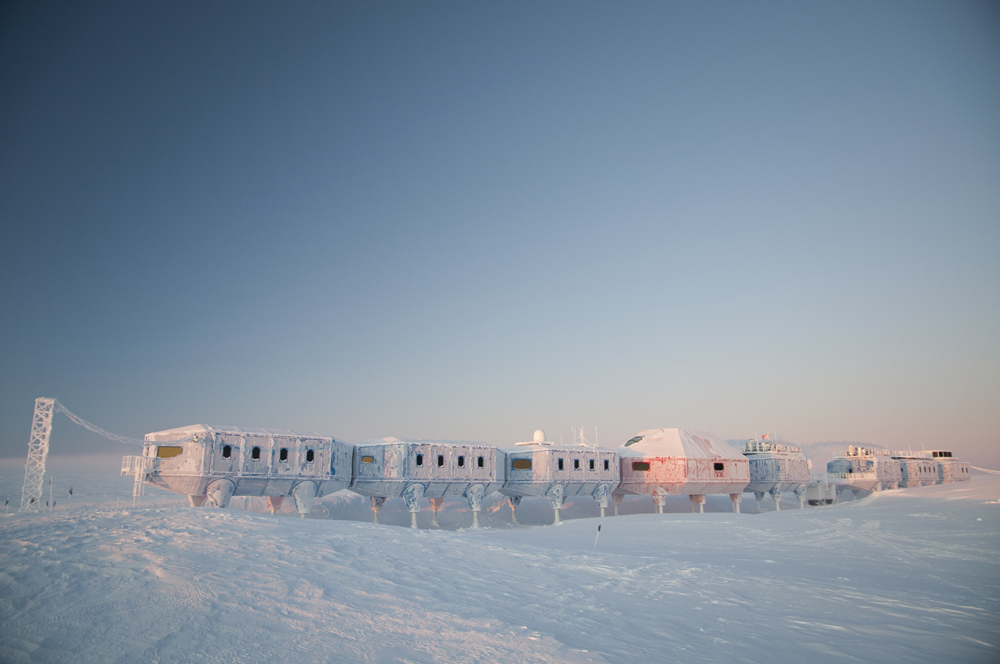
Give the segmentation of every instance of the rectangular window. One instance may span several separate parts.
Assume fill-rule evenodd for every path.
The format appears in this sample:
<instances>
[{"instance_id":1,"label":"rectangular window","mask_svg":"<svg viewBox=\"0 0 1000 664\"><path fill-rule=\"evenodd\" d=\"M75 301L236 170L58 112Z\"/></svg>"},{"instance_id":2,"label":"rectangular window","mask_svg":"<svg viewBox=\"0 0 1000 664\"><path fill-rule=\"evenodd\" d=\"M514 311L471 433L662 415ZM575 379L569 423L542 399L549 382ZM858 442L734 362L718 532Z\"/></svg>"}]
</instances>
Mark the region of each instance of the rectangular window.
<instances>
[{"instance_id":1,"label":"rectangular window","mask_svg":"<svg viewBox=\"0 0 1000 664\"><path fill-rule=\"evenodd\" d=\"M260 457L260 447L256 446L252 448L251 456L253 460L258 460Z\"/></svg>"},{"instance_id":2,"label":"rectangular window","mask_svg":"<svg viewBox=\"0 0 1000 664\"><path fill-rule=\"evenodd\" d=\"M479 468L483 468L484 466L484 457L480 456L479 455L477 462L477 464Z\"/></svg>"},{"instance_id":3,"label":"rectangular window","mask_svg":"<svg viewBox=\"0 0 1000 664\"><path fill-rule=\"evenodd\" d=\"M306 456L306 463L310 463L314 461L314 451L312 450L308 450Z\"/></svg>"},{"instance_id":4,"label":"rectangular window","mask_svg":"<svg viewBox=\"0 0 1000 664\"><path fill-rule=\"evenodd\" d=\"M579 470L580 466L579 459L574 459L574 468L575 470Z\"/></svg>"},{"instance_id":5,"label":"rectangular window","mask_svg":"<svg viewBox=\"0 0 1000 664\"><path fill-rule=\"evenodd\" d=\"M417 454L416 457L416 464L418 467L423 465L423 455L421 454Z\"/></svg>"},{"instance_id":6,"label":"rectangular window","mask_svg":"<svg viewBox=\"0 0 1000 664\"><path fill-rule=\"evenodd\" d=\"M650 464L647 462L632 462L632 469L635 471L648 471L650 468Z\"/></svg>"},{"instance_id":7,"label":"rectangular window","mask_svg":"<svg viewBox=\"0 0 1000 664\"><path fill-rule=\"evenodd\" d=\"M281 448L279 454L279 460L282 461L287 461L288 457L288 449L286 448Z\"/></svg>"},{"instance_id":8,"label":"rectangular window","mask_svg":"<svg viewBox=\"0 0 1000 664\"><path fill-rule=\"evenodd\" d=\"M609 470L609 460L605 460L604 463L604 469L605 471Z\"/></svg>"},{"instance_id":9,"label":"rectangular window","mask_svg":"<svg viewBox=\"0 0 1000 664\"><path fill-rule=\"evenodd\" d=\"M374 462L374 457L372 456L362 456L361 458L361 462L363 463L370 464Z\"/></svg>"},{"instance_id":10,"label":"rectangular window","mask_svg":"<svg viewBox=\"0 0 1000 664\"><path fill-rule=\"evenodd\" d=\"M593 471L595 468L595 462L592 458L589 462L589 469Z\"/></svg>"},{"instance_id":11,"label":"rectangular window","mask_svg":"<svg viewBox=\"0 0 1000 664\"><path fill-rule=\"evenodd\" d=\"M443 455L438 455L437 459L437 463L438 467L443 467L444 463L444 459Z\"/></svg>"},{"instance_id":12,"label":"rectangular window","mask_svg":"<svg viewBox=\"0 0 1000 664\"><path fill-rule=\"evenodd\" d=\"M532 463L531 459L513 459L511 465L512 469L517 470L526 470L532 468Z\"/></svg>"},{"instance_id":13,"label":"rectangular window","mask_svg":"<svg viewBox=\"0 0 1000 664\"><path fill-rule=\"evenodd\" d=\"M559 458L558 461L558 468L559 470L563 470L564 468L564 460L561 458Z\"/></svg>"},{"instance_id":14,"label":"rectangular window","mask_svg":"<svg viewBox=\"0 0 1000 664\"><path fill-rule=\"evenodd\" d=\"M723 471L724 469L724 464L719 462L715 462L714 465L714 469L716 472Z\"/></svg>"},{"instance_id":15,"label":"rectangular window","mask_svg":"<svg viewBox=\"0 0 1000 664\"><path fill-rule=\"evenodd\" d=\"M458 466L460 467L464 467L464 456L461 456L461 454L458 458Z\"/></svg>"},{"instance_id":16,"label":"rectangular window","mask_svg":"<svg viewBox=\"0 0 1000 664\"><path fill-rule=\"evenodd\" d=\"M174 457L182 454L183 448L179 446L160 446L157 450L157 458L166 459Z\"/></svg>"},{"instance_id":17,"label":"rectangular window","mask_svg":"<svg viewBox=\"0 0 1000 664\"><path fill-rule=\"evenodd\" d=\"M229 445L225 445L223 448L222 453L222 457L227 459L231 457L232 449L233 448Z\"/></svg>"}]
</instances>

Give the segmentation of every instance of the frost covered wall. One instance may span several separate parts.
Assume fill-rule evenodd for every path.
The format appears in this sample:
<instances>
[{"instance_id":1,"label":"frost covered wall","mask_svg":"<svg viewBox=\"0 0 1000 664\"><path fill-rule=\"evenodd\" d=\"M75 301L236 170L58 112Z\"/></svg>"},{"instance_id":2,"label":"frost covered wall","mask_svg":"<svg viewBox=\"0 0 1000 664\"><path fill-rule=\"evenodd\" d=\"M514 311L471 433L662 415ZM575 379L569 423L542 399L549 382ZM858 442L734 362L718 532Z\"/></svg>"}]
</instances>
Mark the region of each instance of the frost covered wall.
<instances>
[{"instance_id":1,"label":"frost covered wall","mask_svg":"<svg viewBox=\"0 0 1000 664\"><path fill-rule=\"evenodd\" d=\"M781 493L790 491L794 493L803 507L806 499L806 491L811 479L809 463L797 448L788 447L754 439L747 442L743 454L749 459L750 481L745 490L754 493L760 510L762 497L768 493L774 500L776 509L780 509Z\"/></svg>"},{"instance_id":2,"label":"frost covered wall","mask_svg":"<svg viewBox=\"0 0 1000 664\"><path fill-rule=\"evenodd\" d=\"M149 459L148 482L172 492L188 495L193 505L207 504L224 508L232 496L264 496L275 508L287 496L293 496L300 515L310 512L313 498L348 487L351 479L352 445L330 437L286 431L254 430L231 427L217 427L195 425L148 434L145 438L144 456Z\"/></svg>"},{"instance_id":3,"label":"frost covered wall","mask_svg":"<svg viewBox=\"0 0 1000 664\"><path fill-rule=\"evenodd\" d=\"M748 457L750 480L745 490L749 492L757 492L770 493L774 491L782 492L793 491L808 484L810 480L810 473L807 460L800 455L796 456L770 455L768 456L754 456Z\"/></svg>"},{"instance_id":4,"label":"frost covered wall","mask_svg":"<svg viewBox=\"0 0 1000 664\"><path fill-rule=\"evenodd\" d=\"M690 495L693 503L703 510L705 494L729 494L734 504L734 511L738 511L738 499L750 480L749 463L742 453L709 432L678 429L643 430L619 448L621 473L620 494L650 495L657 504L658 511L662 511L666 495Z\"/></svg>"},{"instance_id":5,"label":"frost covered wall","mask_svg":"<svg viewBox=\"0 0 1000 664\"><path fill-rule=\"evenodd\" d=\"M920 458L909 452L900 452L892 456L900 463L901 475L900 486L907 488L933 485L938 483L938 465L928 458Z\"/></svg>"},{"instance_id":6,"label":"frost covered wall","mask_svg":"<svg viewBox=\"0 0 1000 664\"><path fill-rule=\"evenodd\" d=\"M555 521L559 522L559 513L566 497L581 496L591 496L596 500L603 514L612 493L619 484L619 458L617 452L598 448L576 447L557 447L544 440L544 433L539 431L542 435L540 440L506 449L506 480L500 492L512 498L511 504L514 508L522 497L536 496L547 498L555 511Z\"/></svg>"},{"instance_id":7,"label":"frost covered wall","mask_svg":"<svg viewBox=\"0 0 1000 664\"><path fill-rule=\"evenodd\" d=\"M877 451L849 446L845 455L827 462L827 470L830 481L838 486L846 487L856 490L873 490L897 488L902 478L902 471L899 461L890 457L887 452Z\"/></svg>"},{"instance_id":8,"label":"frost covered wall","mask_svg":"<svg viewBox=\"0 0 1000 664\"><path fill-rule=\"evenodd\" d=\"M424 498L436 499L452 496L462 496L467 499L472 510L475 525L485 495L500 488L503 481L503 453L496 448L485 444L456 441L424 440L415 439L405 440L391 437L359 443L356 447L351 490L373 498L373 507L376 511L387 498L403 498L413 516L412 525ZM435 512L439 503L432 502Z\"/></svg>"}]
</instances>

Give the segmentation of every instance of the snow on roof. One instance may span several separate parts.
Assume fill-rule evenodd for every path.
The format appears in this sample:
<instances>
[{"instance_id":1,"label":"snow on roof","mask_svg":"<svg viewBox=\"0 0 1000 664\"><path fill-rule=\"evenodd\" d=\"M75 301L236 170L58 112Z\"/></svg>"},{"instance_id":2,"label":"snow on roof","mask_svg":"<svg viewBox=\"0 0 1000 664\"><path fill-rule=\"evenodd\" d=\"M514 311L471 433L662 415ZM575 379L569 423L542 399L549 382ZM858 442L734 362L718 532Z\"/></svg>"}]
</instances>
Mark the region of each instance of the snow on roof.
<instances>
[{"instance_id":1,"label":"snow on roof","mask_svg":"<svg viewBox=\"0 0 1000 664\"><path fill-rule=\"evenodd\" d=\"M382 438L372 439L360 442L359 445L398 444L396 443L409 444L423 444L453 446L467 446L472 445L484 447L485 443L474 441L465 441L445 440L431 439L409 438L402 439L392 436Z\"/></svg>"},{"instance_id":2,"label":"snow on roof","mask_svg":"<svg viewBox=\"0 0 1000 664\"><path fill-rule=\"evenodd\" d=\"M332 437L314 432L310 433L304 433L286 430L252 429L230 426L212 426L200 424L195 424L146 434L144 438L145 442L166 442L186 439L203 434L219 433L224 434L234 434L265 437L272 436L304 438L316 438L326 440L334 440Z\"/></svg>"},{"instance_id":3,"label":"snow on roof","mask_svg":"<svg viewBox=\"0 0 1000 664\"><path fill-rule=\"evenodd\" d=\"M656 429L640 431L637 435L622 445L618 451L623 456L652 456L698 458L724 458L741 459L745 457L740 452L718 437L708 431L672 428L670 429Z\"/></svg>"}]
</instances>

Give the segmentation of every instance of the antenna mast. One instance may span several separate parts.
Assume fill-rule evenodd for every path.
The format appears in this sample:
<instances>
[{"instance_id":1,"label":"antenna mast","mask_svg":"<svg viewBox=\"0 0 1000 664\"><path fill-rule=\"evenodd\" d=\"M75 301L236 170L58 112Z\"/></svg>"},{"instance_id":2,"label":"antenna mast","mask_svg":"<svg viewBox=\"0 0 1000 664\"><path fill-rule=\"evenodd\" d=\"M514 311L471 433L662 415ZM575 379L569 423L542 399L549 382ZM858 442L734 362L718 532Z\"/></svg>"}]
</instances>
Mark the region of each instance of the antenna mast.
<instances>
[{"instance_id":1,"label":"antenna mast","mask_svg":"<svg viewBox=\"0 0 1000 664\"><path fill-rule=\"evenodd\" d=\"M38 397L35 401L35 408L32 423L20 510L22 512L36 512L41 511L41 498L50 438L55 399Z\"/></svg>"}]
</instances>

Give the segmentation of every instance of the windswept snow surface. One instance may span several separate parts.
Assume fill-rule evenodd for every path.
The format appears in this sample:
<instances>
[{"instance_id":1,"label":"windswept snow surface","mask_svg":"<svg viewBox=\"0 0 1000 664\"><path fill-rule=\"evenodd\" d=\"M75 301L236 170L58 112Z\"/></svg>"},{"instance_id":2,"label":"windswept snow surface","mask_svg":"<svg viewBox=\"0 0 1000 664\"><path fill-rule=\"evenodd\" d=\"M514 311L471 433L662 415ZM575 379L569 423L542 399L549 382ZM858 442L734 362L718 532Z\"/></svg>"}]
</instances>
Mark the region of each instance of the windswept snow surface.
<instances>
[{"instance_id":1,"label":"windswept snow surface","mask_svg":"<svg viewBox=\"0 0 1000 664\"><path fill-rule=\"evenodd\" d=\"M496 527L473 530L413 530L344 519L368 517L362 502L343 497L325 501L321 514L340 518L301 519L230 509L188 508L184 497L151 490L141 509L130 508L130 482L115 476L116 465L91 467L78 462L54 470L58 509L41 515L11 515L0 520L0 662L607 662L627 664L646 662L997 662L1000 651L1000 477L976 473L969 483L893 491L828 507L760 513L642 514L606 518L595 549L598 518L580 518L557 527L503 525L504 509L491 516ZM19 499L24 464L0 464L0 491Z\"/></svg>"}]
</instances>

